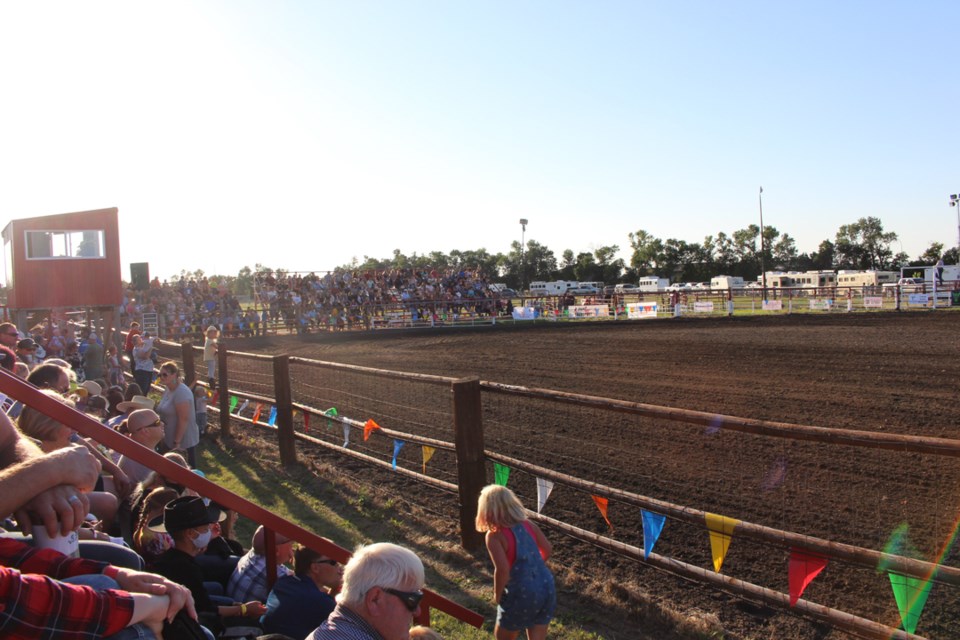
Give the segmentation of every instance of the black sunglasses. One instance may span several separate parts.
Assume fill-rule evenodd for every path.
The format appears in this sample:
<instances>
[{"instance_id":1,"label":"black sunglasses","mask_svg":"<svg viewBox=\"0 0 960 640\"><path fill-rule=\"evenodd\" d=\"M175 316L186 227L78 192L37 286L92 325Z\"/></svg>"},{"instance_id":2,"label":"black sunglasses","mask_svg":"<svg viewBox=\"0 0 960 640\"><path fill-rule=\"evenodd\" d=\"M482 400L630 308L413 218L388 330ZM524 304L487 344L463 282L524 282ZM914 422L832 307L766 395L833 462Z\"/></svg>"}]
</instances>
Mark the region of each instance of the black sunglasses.
<instances>
[{"instance_id":1,"label":"black sunglasses","mask_svg":"<svg viewBox=\"0 0 960 640\"><path fill-rule=\"evenodd\" d=\"M391 588L383 588L384 591L399 598L403 602L405 606L411 613L416 611L424 595L422 590L413 591L411 592L398 590Z\"/></svg>"},{"instance_id":2,"label":"black sunglasses","mask_svg":"<svg viewBox=\"0 0 960 640\"><path fill-rule=\"evenodd\" d=\"M328 564L332 566L335 566L339 563L335 560L331 559L320 559L312 561L312 564Z\"/></svg>"}]
</instances>

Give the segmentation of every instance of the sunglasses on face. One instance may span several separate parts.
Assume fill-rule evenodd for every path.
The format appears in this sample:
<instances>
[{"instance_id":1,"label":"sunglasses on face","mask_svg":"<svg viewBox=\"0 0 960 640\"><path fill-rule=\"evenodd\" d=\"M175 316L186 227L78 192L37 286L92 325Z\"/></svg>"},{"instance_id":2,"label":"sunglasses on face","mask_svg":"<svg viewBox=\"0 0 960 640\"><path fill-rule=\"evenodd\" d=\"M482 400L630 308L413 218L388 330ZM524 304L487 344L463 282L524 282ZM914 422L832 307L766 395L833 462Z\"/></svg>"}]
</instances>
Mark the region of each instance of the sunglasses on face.
<instances>
[{"instance_id":1,"label":"sunglasses on face","mask_svg":"<svg viewBox=\"0 0 960 640\"><path fill-rule=\"evenodd\" d=\"M384 591L400 599L408 610L412 613L416 611L424 595L422 590L413 591L411 592L398 590L391 588L383 588Z\"/></svg>"},{"instance_id":2,"label":"sunglasses on face","mask_svg":"<svg viewBox=\"0 0 960 640\"><path fill-rule=\"evenodd\" d=\"M335 566L339 563L335 560L331 559L317 559L319 560L315 560L310 564L327 564L333 566Z\"/></svg>"},{"instance_id":3,"label":"sunglasses on face","mask_svg":"<svg viewBox=\"0 0 960 640\"><path fill-rule=\"evenodd\" d=\"M145 429L160 427L164 424L162 420L158 419L152 423L143 426L132 432L132 433L136 433Z\"/></svg>"}]
</instances>

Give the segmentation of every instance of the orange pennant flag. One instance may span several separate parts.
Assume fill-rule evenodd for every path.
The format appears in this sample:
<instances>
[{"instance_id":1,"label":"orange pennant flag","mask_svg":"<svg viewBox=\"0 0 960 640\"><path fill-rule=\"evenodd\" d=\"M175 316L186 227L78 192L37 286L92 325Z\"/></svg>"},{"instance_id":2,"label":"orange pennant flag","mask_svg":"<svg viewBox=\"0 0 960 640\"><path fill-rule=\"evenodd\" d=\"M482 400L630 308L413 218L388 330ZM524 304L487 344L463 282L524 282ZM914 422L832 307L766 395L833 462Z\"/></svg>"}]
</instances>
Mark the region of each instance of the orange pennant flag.
<instances>
[{"instance_id":1,"label":"orange pennant flag","mask_svg":"<svg viewBox=\"0 0 960 640\"><path fill-rule=\"evenodd\" d=\"M257 424L262 412L263 406L262 404L257 404L256 410L254 414L252 419L254 424Z\"/></svg>"},{"instance_id":2,"label":"orange pennant flag","mask_svg":"<svg viewBox=\"0 0 960 640\"><path fill-rule=\"evenodd\" d=\"M309 421L310 415L304 411L303 415L304 423L304 431L307 432L309 431Z\"/></svg>"},{"instance_id":3,"label":"orange pennant flag","mask_svg":"<svg viewBox=\"0 0 960 640\"><path fill-rule=\"evenodd\" d=\"M788 573L789 577L790 607L794 606L806 588L827 565L829 561L826 557L815 555L800 549L791 548L790 553Z\"/></svg>"},{"instance_id":4,"label":"orange pennant flag","mask_svg":"<svg viewBox=\"0 0 960 640\"><path fill-rule=\"evenodd\" d=\"M592 498L612 532L614 529L611 522L608 517L608 499L603 497L592 495Z\"/></svg>"},{"instance_id":5,"label":"orange pennant flag","mask_svg":"<svg viewBox=\"0 0 960 640\"><path fill-rule=\"evenodd\" d=\"M364 441L368 440L371 432L375 429L380 429L381 427L372 419L368 419L364 426Z\"/></svg>"}]
</instances>

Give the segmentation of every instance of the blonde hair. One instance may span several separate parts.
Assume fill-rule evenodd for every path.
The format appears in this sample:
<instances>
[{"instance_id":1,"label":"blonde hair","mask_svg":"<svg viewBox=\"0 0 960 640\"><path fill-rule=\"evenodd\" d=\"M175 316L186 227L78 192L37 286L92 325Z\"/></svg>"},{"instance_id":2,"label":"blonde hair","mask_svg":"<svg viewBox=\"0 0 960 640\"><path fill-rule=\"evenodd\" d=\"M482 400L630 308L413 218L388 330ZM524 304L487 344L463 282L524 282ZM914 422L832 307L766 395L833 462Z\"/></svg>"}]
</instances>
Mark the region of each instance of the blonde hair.
<instances>
[{"instance_id":1,"label":"blonde hair","mask_svg":"<svg viewBox=\"0 0 960 640\"><path fill-rule=\"evenodd\" d=\"M486 486L481 492L478 503L478 510L475 522L476 529L482 532L499 530L508 528L527 520L526 512L522 504L513 492L508 488L496 484Z\"/></svg>"},{"instance_id":2,"label":"blonde hair","mask_svg":"<svg viewBox=\"0 0 960 640\"><path fill-rule=\"evenodd\" d=\"M21 432L27 436L42 441L49 441L55 439L58 431L65 426L58 421L33 407L25 405L18 419L17 424ZM71 407L75 407L75 402L60 395L57 391L50 389L42 389L42 393Z\"/></svg>"},{"instance_id":3,"label":"blonde hair","mask_svg":"<svg viewBox=\"0 0 960 640\"><path fill-rule=\"evenodd\" d=\"M443 640L441 635L430 627L418 625L413 627L409 631L409 637L413 640L417 639L430 640Z\"/></svg>"}]
</instances>

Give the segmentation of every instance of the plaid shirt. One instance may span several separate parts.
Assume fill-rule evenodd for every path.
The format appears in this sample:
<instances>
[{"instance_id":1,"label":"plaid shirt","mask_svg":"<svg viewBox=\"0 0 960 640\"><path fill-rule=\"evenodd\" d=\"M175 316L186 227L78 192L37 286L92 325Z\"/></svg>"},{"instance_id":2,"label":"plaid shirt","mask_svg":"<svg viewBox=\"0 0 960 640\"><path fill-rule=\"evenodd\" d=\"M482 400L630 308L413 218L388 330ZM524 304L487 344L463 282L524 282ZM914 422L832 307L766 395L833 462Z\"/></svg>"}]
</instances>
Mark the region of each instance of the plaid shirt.
<instances>
[{"instance_id":1,"label":"plaid shirt","mask_svg":"<svg viewBox=\"0 0 960 640\"><path fill-rule=\"evenodd\" d=\"M90 640L115 634L128 625L133 613L133 599L127 592L112 590L97 592L89 587L67 584L55 580L81 575L102 573L107 564L90 560L71 558L49 549L37 549L17 540L0 537L0 637L12 639L55 638L59 640Z\"/></svg>"},{"instance_id":2,"label":"plaid shirt","mask_svg":"<svg viewBox=\"0 0 960 640\"><path fill-rule=\"evenodd\" d=\"M379 633L367 622L360 616L348 608L338 604L327 620L304 640L383 640L383 636Z\"/></svg>"},{"instance_id":3,"label":"plaid shirt","mask_svg":"<svg viewBox=\"0 0 960 640\"><path fill-rule=\"evenodd\" d=\"M267 565L265 556L255 553L252 548L248 553L241 557L228 582L226 592L234 601L243 603L254 601L265 602L269 594L269 590L267 582ZM277 578L294 574L284 564L277 564Z\"/></svg>"}]
</instances>

